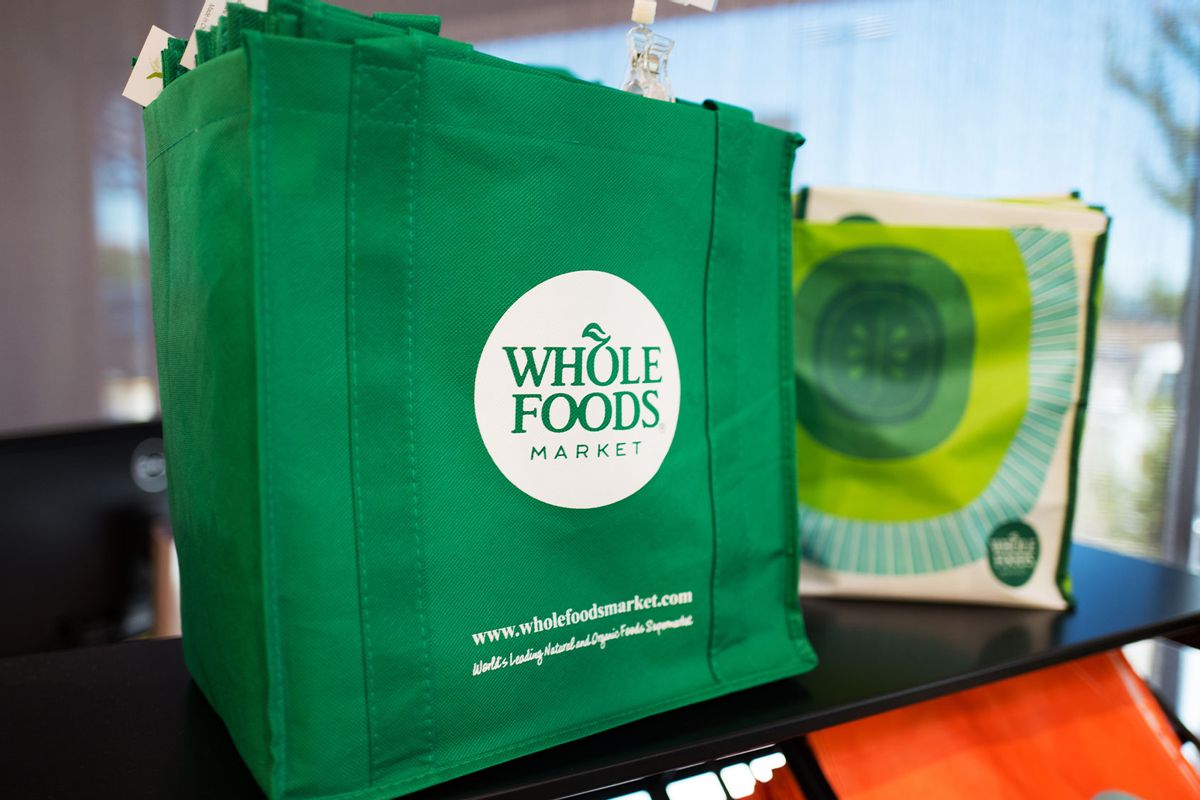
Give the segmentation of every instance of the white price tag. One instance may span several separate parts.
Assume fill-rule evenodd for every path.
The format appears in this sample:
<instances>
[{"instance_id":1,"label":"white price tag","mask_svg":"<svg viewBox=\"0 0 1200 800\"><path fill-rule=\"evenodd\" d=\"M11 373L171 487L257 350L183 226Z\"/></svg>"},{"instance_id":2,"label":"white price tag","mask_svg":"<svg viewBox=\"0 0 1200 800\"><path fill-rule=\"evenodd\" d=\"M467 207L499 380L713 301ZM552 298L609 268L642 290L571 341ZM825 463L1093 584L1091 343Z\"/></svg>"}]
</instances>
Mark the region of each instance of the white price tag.
<instances>
[{"instance_id":1,"label":"white price tag","mask_svg":"<svg viewBox=\"0 0 1200 800\"><path fill-rule=\"evenodd\" d=\"M122 94L142 106L148 106L159 94L163 89L162 52L166 47L171 34L153 25L134 64L129 78Z\"/></svg>"}]
</instances>

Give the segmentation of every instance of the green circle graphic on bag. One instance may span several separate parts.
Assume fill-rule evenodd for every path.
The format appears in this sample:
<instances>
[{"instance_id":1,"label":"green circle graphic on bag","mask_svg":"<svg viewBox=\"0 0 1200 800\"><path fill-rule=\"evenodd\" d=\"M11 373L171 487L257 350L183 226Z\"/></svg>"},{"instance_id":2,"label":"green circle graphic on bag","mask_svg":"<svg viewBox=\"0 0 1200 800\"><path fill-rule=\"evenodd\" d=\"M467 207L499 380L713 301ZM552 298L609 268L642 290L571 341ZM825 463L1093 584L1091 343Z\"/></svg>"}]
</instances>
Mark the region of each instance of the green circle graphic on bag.
<instances>
[{"instance_id":1,"label":"green circle graphic on bag","mask_svg":"<svg viewBox=\"0 0 1200 800\"><path fill-rule=\"evenodd\" d=\"M798 316L816 320L812 346L797 352L797 415L816 440L845 455L873 459L909 457L928 450L942 442L957 426L967 405L974 340L974 320L964 283L948 265L928 253L899 247L866 247L836 254L817 265L800 287L796 301Z\"/></svg>"},{"instance_id":2,"label":"green circle graphic on bag","mask_svg":"<svg viewBox=\"0 0 1200 800\"><path fill-rule=\"evenodd\" d=\"M1040 550L1038 537L1032 527L1021 521L1009 521L996 528L988 538L987 545L989 565L995 577L1003 583L1014 588L1024 585L1032 576L1037 564Z\"/></svg>"},{"instance_id":3,"label":"green circle graphic on bag","mask_svg":"<svg viewBox=\"0 0 1200 800\"><path fill-rule=\"evenodd\" d=\"M990 540L997 528L1026 516L1035 507L1073 401L1080 356L1079 295L1070 238L1064 233L1024 227L1012 230L904 228L840 225L798 229L795 291L798 469L798 496L804 558L829 570L878 575L926 574L971 564L997 553L997 578L1019 582L1033 529L1023 523L1016 539Z\"/></svg>"}]
</instances>

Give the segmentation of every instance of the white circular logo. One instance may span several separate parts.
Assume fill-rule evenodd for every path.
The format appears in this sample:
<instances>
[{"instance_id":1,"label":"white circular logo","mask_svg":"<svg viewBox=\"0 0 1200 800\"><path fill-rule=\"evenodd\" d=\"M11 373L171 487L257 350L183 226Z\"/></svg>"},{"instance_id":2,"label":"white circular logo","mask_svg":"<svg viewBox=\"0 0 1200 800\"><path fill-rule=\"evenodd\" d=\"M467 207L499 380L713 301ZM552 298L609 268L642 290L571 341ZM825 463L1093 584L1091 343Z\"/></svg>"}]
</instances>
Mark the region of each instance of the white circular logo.
<instances>
[{"instance_id":1,"label":"white circular logo","mask_svg":"<svg viewBox=\"0 0 1200 800\"><path fill-rule=\"evenodd\" d=\"M504 476L523 492L545 503L568 508L595 508L617 502L637 492L656 474L670 448L678 418L681 390L675 348L659 312L634 285L610 273L590 270L567 273L541 283L521 296L498 321L481 353L475 381L475 415L485 447Z\"/></svg>"}]
</instances>

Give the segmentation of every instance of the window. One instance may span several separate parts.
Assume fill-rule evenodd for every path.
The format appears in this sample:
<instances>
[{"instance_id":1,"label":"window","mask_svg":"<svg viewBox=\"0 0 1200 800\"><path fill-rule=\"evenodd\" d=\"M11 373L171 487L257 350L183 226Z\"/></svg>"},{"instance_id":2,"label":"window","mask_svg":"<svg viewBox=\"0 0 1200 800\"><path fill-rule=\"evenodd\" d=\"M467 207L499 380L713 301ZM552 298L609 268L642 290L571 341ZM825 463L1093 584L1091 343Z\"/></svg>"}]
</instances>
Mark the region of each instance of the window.
<instances>
[{"instance_id":1,"label":"window","mask_svg":"<svg viewBox=\"0 0 1200 800\"><path fill-rule=\"evenodd\" d=\"M677 96L697 100L713 97L752 109L765 122L799 130L809 141L797 154L795 185L841 185L986 197L1062 194L1078 189L1088 201L1102 203L1113 217L1105 278L1105 293L1082 460L1076 536L1137 554L1162 556L1167 467L1183 353L1179 329L1192 243L1191 190L1195 125L1200 118L1200 60L1187 61L1187 43L1200 41L1200 10L1183 2L1151 4L1129 1L954 3L943 0L894 0L887 2L802 2L723 10L712 16L693 11L660 21L654 28L677 42L669 68ZM624 23L606 27L485 42L478 48L511 60L567 67L582 77L620 86L624 71ZM1153 110L1160 90L1170 118ZM654 136L642 129L629 137Z\"/></svg>"}]
</instances>

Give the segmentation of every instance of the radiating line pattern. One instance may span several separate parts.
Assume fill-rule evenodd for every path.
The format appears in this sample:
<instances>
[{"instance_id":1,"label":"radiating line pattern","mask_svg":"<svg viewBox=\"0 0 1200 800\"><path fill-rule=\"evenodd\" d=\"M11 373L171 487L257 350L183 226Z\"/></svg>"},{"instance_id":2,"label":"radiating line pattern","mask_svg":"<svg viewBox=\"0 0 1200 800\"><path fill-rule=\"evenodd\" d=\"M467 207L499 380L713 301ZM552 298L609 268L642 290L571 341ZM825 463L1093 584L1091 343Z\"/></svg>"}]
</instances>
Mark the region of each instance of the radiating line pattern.
<instances>
[{"instance_id":1,"label":"radiating line pattern","mask_svg":"<svg viewBox=\"0 0 1200 800\"><path fill-rule=\"evenodd\" d=\"M826 568L845 572L882 575L909 575L936 572L976 561L986 555L986 540L994 528L1006 521L1021 518L1034 509L1072 400L1079 359L1079 313L1077 280L1069 239L1066 233L1035 228L1016 228L1011 232L1024 261L1032 300L1032 314L1029 359L1029 389L1027 410L991 483L973 502L957 511L927 519L898 522L865 521L828 514L802 504L799 510L802 547L805 559Z\"/></svg>"}]
</instances>

